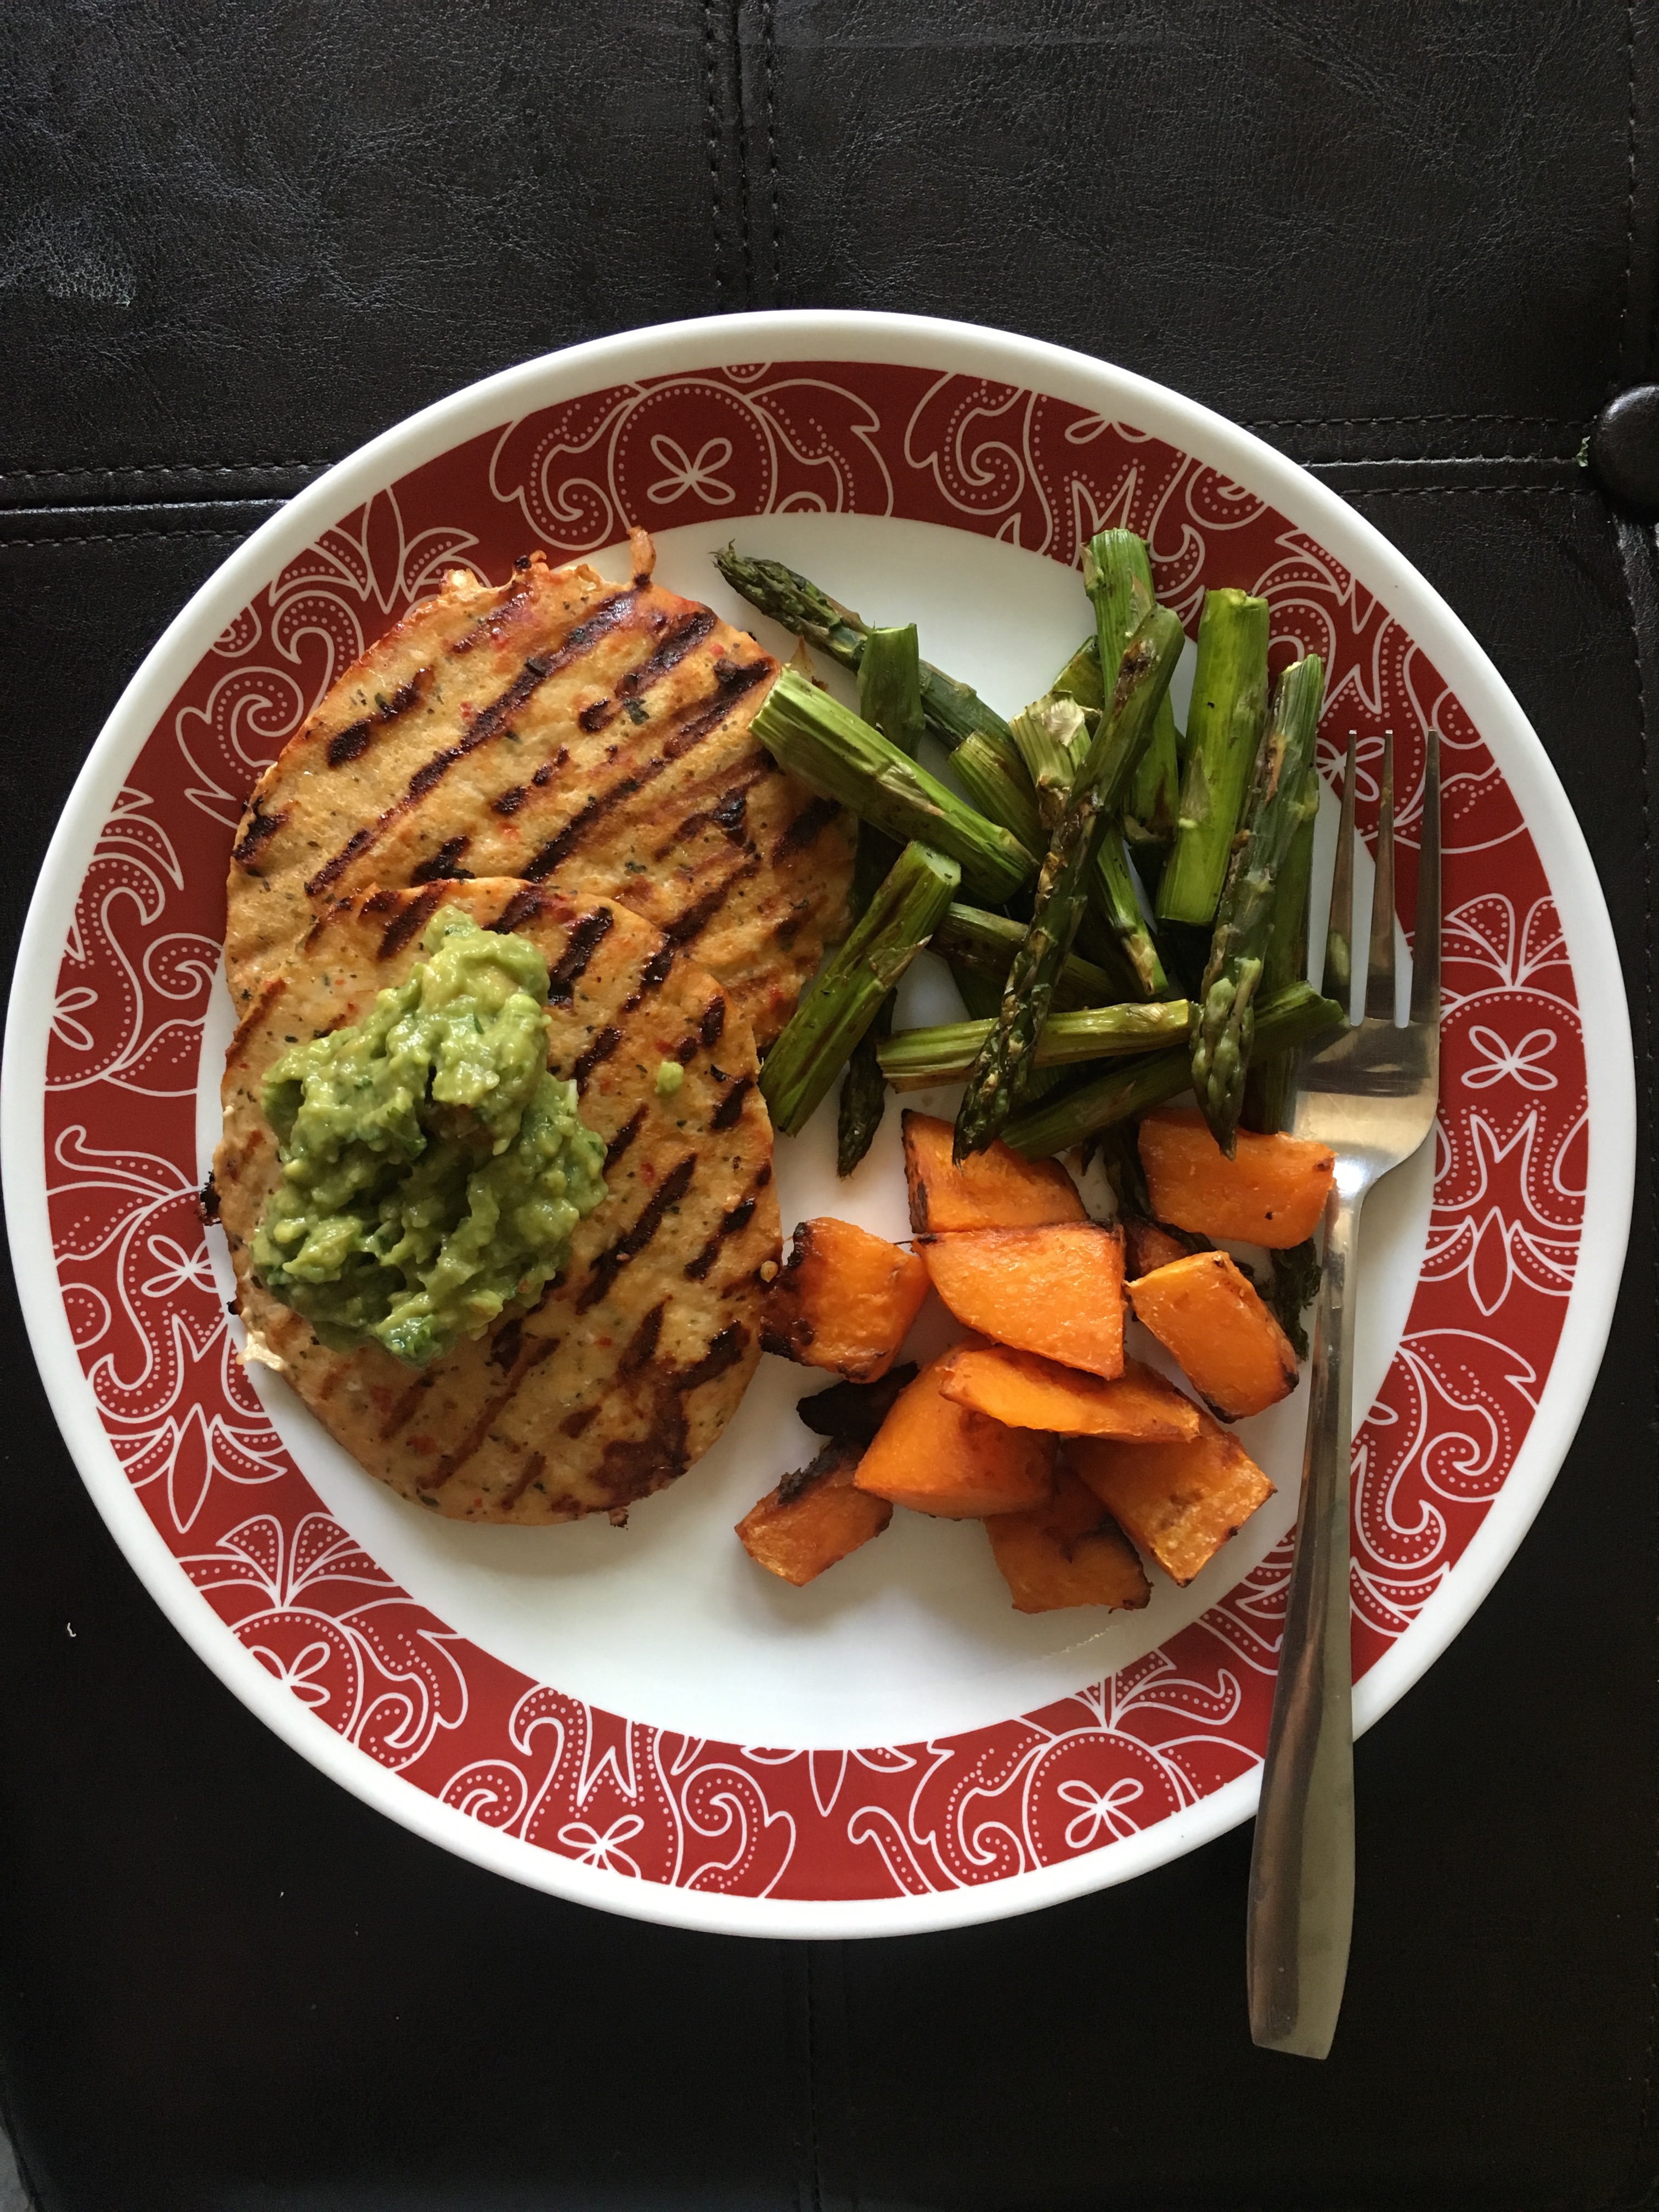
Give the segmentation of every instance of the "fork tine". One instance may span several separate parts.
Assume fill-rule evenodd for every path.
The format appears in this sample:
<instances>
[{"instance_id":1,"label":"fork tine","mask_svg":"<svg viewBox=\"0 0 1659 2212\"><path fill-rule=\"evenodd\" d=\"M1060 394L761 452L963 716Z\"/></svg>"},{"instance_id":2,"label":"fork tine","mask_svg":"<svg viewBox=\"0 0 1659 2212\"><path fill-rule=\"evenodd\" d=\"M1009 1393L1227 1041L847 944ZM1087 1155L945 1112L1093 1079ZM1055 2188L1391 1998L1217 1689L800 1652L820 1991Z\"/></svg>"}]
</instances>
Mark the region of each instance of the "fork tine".
<instances>
[{"instance_id":1,"label":"fork tine","mask_svg":"<svg viewBox=\"0 0 1659 2212\"><path fill-rule=\"evenodd\" d=\"M1427 731L1424 782L1410 1019L1413 1026L1423 1025L1437 1034L1440 1010L1440 975L1442 924L1440 762L1437 732L1431 727Z\"/></svg>"},{"instance_id":2,"label":"fork tine","mask_svg":"<svg viewBox=\"0 0 1659 2212\"><path fill-rule=\"evenodd\" d=\"M1395 1012L1395 968L1394 743L1392 731L1384 733L1381 790L1364 1007L1365 1018L1394 1022Z\"/></svg>"},{"instance_id":3,"label":"fork tine","mask_svg":"<svg viewBox=\"0 0 1659 2212\"><path fill-rule=\"evenodd\" d=\"M1351 729L1348 742L1322 981L1322 994L1339 1002L1346 1018L1352 1018L1352 858L1354 834L1355 778L1357 732Z\"/></svg>"}]
</instances>

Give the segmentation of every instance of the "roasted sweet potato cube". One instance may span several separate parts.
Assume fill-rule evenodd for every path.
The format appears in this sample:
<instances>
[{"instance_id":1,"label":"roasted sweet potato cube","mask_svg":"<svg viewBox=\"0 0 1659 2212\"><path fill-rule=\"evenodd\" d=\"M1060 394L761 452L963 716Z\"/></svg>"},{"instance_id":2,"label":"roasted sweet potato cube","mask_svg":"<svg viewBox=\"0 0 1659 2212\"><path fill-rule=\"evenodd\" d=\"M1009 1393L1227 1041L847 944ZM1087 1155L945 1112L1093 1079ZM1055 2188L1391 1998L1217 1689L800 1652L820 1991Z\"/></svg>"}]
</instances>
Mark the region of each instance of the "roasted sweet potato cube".
<instances>
[{"instance_id":1,"label":"roasted sweet potato cube","mask_svg":"<svg viewBox=\"0 0 1659 2212\"><path fill-rule=\"evenodd\" d=\"M1136 1279L1127 1290L1136 1316L1168 1350L1215 1413L1230 1421L1261 1412L1293 1391L1298 1373L1296 1354L1283 1330L1253 1285L1226 1253L1211 1250L1183 1257Z\"/></svg>"},{"instance_id":2,"label":"roasted sweet potato cube","mask_svg":"<svg viewBox=\"0 0 1659 2212\"><path fill-rule=\"evenodd\" d=\"M794 1585L802 1586L885 1529L893 1509L887 1501L855 1487L854 1480L861 1454L857 1443L839 1439L825 1446L806 1468L787 1476L737 1524L736 1533L753 1559L769 1572Z\"/></svg>"},{"instance_id":3,"label":"roasted sweet potato cube","mask_svg":"<svg viewBox=\"0 0 1659 2212\"><path fill-rule=\"evenodd\" d=\"M1138 1610L1149 1601L1149 1583L1135 1551L1093 1492L1070 1469L1060 1468L1050 1502L1027 1511L986 1518L985 1525L997 1566L1009 1587L1015 1609L1028 1614L1084 1605Z\"/></svg>"},{"instance_id":4,"label":"roasted sweet potato cube","mask_svg":"<svg viewBox=\"0 0 1659 2212\"><path fill-rule=\"evenodd\" d=\"M1001 1343L1109 1378L1121 1374L1123 1363L1123 1251L1118 1231L1089 1223L1032 1228L965 1231L917 1240L929 1273L945 1304L967 1327Z\"/></svg>"},{"instance_id":5,"label":"roasted sweet potato cube","mask_svg":"<svg viewBox=\"0 0 1659 2212\"><path fill-rule=\"evenodd\" d=\"M876 1380L890 1368L927 1292L929 1277L923 1261L868 1231L834 1217L820 1217L796 1226L789 1255L768 1293L761 1328L763 1348L802 1364L819 1367L860 1382Z\"/></svg>"},{"instance_id":6,"label":"roasted sweet potato cube","mask_svg":"<svg viewBox=\"0 0 1659 2212\"><path fill-rule=\"evenodd\" d=\"M960 1348L947 1355L944 1392L950 1400L1013 1426L1065 1435L1105 1435L1146 1440L1189 1440L1198 1433L1199 1410L1164 1377L1139 1361L1126 1357L1122 1376L1109 1381L1030 1353L994 1345L978 1349Z\"/></svg>"},{"instance_id":7,"label":"roasted sweet potato cube","mask_svg":"<svg viewBox=\"0 0 1659 2212\"><path fill-rule=\"evenodd\" d=\"M1051 1437L1012 1428L946 1400L941 1389L947 1355L927 1367L902 1395L860 1462L854 1480L859 1489L937 1517L981 1518L988 1514L1021 1510L1046 1501L1051 1493L1054 1445Z\"/></svg>"},{"instance_id":8,"label":"roasted sweet potato cube","mask_svg":"<svg viewBox=\"0 0 1659 2212\"><path fill-rule=\"evenodd\" d=\"M1193 1241L1187 1241L1162 1224L1139 1215L1123 1214L1119 1220L1125 1238L1127 1277L1132 1280L1187 1255L1193 1248Z\"/></svg>"},{"instance_id":9,"label":"roasted sweet potato cube","mask_svg":"<svg viewBox=\"0 0 1659 2212\"><path fill-rule=\"evenodd\" d=\"M909 1109L902 1117L911 1225L918 1234L1085 1222L1088 1217L1074 1183L1060 1161L1027 1161L1000 1140L957 1165L951 1158L955 1132L950 1122Z\"/></svg>"},{"instance_id":10,"label":"roasted sweet potato cube","mask_svg":"<svg viewBox=\"0 0 1659 2212\"><path fill-rule=\"evenodd\" d=\"M1103 1439L1075 1439L1066 1447L1070 1465L1134 1541L1181 1586L1188 1583L1273 1492L1273 1485L1231 1435L1211 1417L1200 1413L1200 1434L1192 1443L1139 1443Z\"/></svg>"},{"instance_id":11,"label":"roasted sweet potato cube","mask_svg":"<svg viewBox=\"0 0 1659 2212\"><path fill-rule=\"evenodd\" d=\"M1280 1134L1237 1133L1236 1158L1227 1160L1196 1109L1167 1109L1146 1115L1139 1127L1139 1148L1154 1212L1159 1221L1218 1240L1235 1239L1273 1249L1287 1249L1313 1236L1319 1225L1334 1174L1334 1154L1322 1145Z\"/></svg>"}]
</instances>

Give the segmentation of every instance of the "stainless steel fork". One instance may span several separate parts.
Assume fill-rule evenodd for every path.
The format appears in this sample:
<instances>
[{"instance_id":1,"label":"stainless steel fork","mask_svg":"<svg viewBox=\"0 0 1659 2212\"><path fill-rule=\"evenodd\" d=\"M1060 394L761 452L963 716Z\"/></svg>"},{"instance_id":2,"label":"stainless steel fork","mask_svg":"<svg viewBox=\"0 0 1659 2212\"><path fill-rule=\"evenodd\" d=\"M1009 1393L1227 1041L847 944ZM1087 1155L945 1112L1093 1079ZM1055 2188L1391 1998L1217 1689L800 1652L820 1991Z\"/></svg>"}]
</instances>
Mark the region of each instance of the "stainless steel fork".
<instances>
[{"instance_id":1,"label":"stainless steel fork","mask_svg":"<svg viewBox=\"0 0 1659 2212\"><path fill-rule=\"evenodd\" d=\"M1393 737L1385 741L1364 1018L1304 1062L1293 1130L1333 1148L1338 1164L1324 1218L1325 1251L1313 1346L1302 1492L1284 1636L1253 1847L1248 1918L1247 1968L1251 2034L1256 2045L1322 2059L1331 2048L1346 1978L1354 1896L1349 1533L1355 1253L1361 1209L1371 1185L1415 1152L1433 1128L1437 1097L1441 916L1439 761L1437 734L1427 738L1409 1021L1395 1023ZM1350 735L1322 988L1352 1013L1352 874L1356 743Z\"/></svg>"}]
</instances>

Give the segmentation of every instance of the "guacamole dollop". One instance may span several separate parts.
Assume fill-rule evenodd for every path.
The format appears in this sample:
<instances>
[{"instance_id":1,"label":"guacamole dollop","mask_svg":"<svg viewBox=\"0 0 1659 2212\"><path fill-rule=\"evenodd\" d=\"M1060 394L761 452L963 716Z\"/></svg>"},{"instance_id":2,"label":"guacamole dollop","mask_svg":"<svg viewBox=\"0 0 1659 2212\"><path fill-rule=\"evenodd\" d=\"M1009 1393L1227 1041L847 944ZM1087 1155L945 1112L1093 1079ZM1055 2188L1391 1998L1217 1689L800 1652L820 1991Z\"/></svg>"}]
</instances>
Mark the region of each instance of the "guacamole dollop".
<instances>
[{"instance_id":1,"label":"guacamole dollop","mask_svg":"<svg viewBox=\"0 0 1659 2212\"><path fill-rule=\"evenodd\" d=\"M277 1139L282 1178L253 1236L252 1267L269 1291L308 1320L323 1344L342 1352L375 1341L410 1366L423 1367L465 1336L477 1336L511 1302L531 1302L567 1258L574 1226L605 1198L603 1142L579 1118L575 1085L548 1073L547 967L532 945L452 912L434 916L407 981L380 993L365 1019L297 1045L270 1066L263 1090L264 1111Z\"/></svg>"}]
</instances>

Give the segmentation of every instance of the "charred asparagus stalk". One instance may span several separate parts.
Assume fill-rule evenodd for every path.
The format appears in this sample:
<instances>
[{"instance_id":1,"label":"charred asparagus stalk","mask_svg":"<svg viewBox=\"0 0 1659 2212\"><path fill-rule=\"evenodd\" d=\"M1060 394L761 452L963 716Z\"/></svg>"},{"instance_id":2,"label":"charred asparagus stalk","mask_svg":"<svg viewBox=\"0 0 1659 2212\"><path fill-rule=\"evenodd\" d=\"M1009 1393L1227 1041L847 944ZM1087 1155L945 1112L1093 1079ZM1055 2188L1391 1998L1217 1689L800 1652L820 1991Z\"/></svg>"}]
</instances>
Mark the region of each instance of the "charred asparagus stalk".
<instances>
[{"instance_id":1,"label":"charred asparagus stalk","mask_svg":"<svg viewBox=\"0 0 1659 2212\"><path fill-rule=\"evenodd\" d=\"M1310 766L1305 783L1299 822L1280 872L1259 993L1263 1000L1307 976L1310 884L1316 822L1319 808L1321 787L1317 769ZM1247 1128L1274 1134L1288 1127L1294 1103L1296 1064L1294 1054L1263 1054L1257 1041L1247 1076L1242 1122Z\"/></svg>"},{"instance_id":2,"label":"charred asparagus stalk","mask_svg":"<svg viewBox=\"0 0 1659 2212\"><path fill-rule=\"evenodd\" d=\"M1278 681L1245 811L1243 835L1227 875L1200 996L1200 1016L1192 1043L1192 1081L1201 1111L1225 1157L1232 1158L1255 1035L1255 1001L1262 977L1274 919L1279 879L1304 817L1307 787L1323 699L1324 672L1322 658L1310 654L1287 666Z\"/></svg>"},{"instance_id":3,"label":"charred asparagus stalk","mask_svg":"<svg viewBox=\"0 0 1659 2212\"><path fill-rule=\"evenodd\" d=\"M824 966L768 1054L758 1082L777 1131L798 1134L916 953L927 940L957 887L961 872L954 860L918 841L908 843L848 938Z\"/></svg>"},{"instance_id":4,"label":"charred asparagus stalk","mask_svg":"<svg viewBox=\"0 0 1659 2212\"><path fill-rule=\"evenodd\" d=\"M860 717L913 761L916 756L921 732L915 625L870 631L859 672ZM855 868L849 902L854 921L861 915L897 857L901 845L883 832L860 822Z\"/></svg>"},{"instance_id":5,"label":"charred asparagus stalk","mask_svg":"<svg viewBox=\"0 0 1659 2212\"><path fill-rule=\"evenodd\" d=\"M1259 746L1266 709L1267 688L1268 606L1267 601L1229 587L1206 592L1198 639L1198 658L1188 720L1187 760L1174 844L1158 890L1157 913L1161 921L1208 927L1223 890L1235 832Z\"/></svg>"},{"instance_id":6,"label":"charred asparagus stalk","mask_svg":"<svg viewBox=\"0 0 1659 2212\"><path fill-rule=\"evenodd\" d=\"M1290 1341L1299 1362L1309 1355L1309 1342L1304 1319L1306 1310L1318 1294L1322 1276L1322 1255L1316 1241L1310 1239L1291 1249L1270 1250L1271 1281L1267 1302Z\"/></svg>"},{"instance_id":7,"label":"charred asparagus stalk","mask_svg":"<svg viewBox=\"0 0 1659 2212\"><path fill-rule=\"evenodd\" d=\"M1189 1049L1177 1046L1119 1065L1106 1073L1060 1090L1012 1118L1003 1132L1006 1141L1031 1158L1066 1150L1111 1127L1179 1096L1191 1083ZM1297 1048L1346 1019L1346 1011L1304 983L1294 985L1258 1009L1256 1035L1263 1050Z\"/></svg>"},{"instance_id":8,"label":"charred asparagus stalk","mask_svg":"<svg viewBox=\"0 0 1659 2212\"><path fill-rule=\"evenodd\" d=\"M1045 841L1062 815L1075 773L1088 747L1088 728L1085 708L1073 699L1058 691L1051 691L1026 708L1009 726L1036 792L1037 809Z\"/></svg>"},{"instance_id":9,"label":"charred asparagus stalk","mask_svg":"<svg viewBox=\"0 0 1659 2212\"><path fill-rule=\"evenodd\" d=\"M950 765L972 805L985 817L1007 830L1028 852L1040 851L1044 839L1039 805L1018 754L1012 757L982 732L970 732L951 756Z\"/></svg>"},{"instance_id":10,"label":"charred asparagus stalk","mask_svg":"<svg viewBox=\"0 0 1659 2212\"><path fill-rule=\"evenodd\" d=\"M838 1103L837 1141L837 1176L845 1179L855 1170L866 1154L884 1117L888 1083L879 1063L879 1051L890 1033L896 1004L896 993L890 988L873 1018L850 1053Z\"/></svg>"},{"instance_id":11,"label":"charred asparagus stalk","mask_svg":"<svg viewBox=\"0 0 1659 2212\"><path fill-rule=\"evenodd\" d=\"M869 629L858 665L860 715L911 759L916 758L925 725L921 701L918 634L915 624Z\"/></svg>"},{"instance_id":12,"label":"charred asparagus stalk","mask_svg":"<svg viewBox=\"0 0 1659 2212\"><path fill-rule=\"evenodd\" d=\"M946 957L961 988L963 974L973 973L990 984L990 1001L982 1010L972 1004L965 989L963 994L971 1012L994 1012L1010 967L1025 936L1025 926L1007 917L964 904L951 903L934 933L933 949ZM1109 972L1073 952L1064 963L1054 997L1055 1007L1074 1008L1109 1003L1120 997Z\"/></svg>"},{"instance_id":13,"label":"charred asparagus stalk","mask_svg":"<svg viewBox=\"0 0 1659 2212\"><path fill-rule=\"evenodd\" d=\"M779 562L741 557L730 544L714 557L725 580L756 608L855 672L859 667L869 628L857 614L836 602L808 579ZM975 735L983 742L970 753L963 788L970 789L976 805L995 797L1006 783L1020 793L1026 808L1036 805L1006 722L971 689L923 660L918 669L926 729L951 754ZM991 816L1019 836L1025 822ZM1001 771L1000 776L985 763L994 759ZM969 783L979 769L979 788Z\"/></svg>"},{"instance_id":14,"label":"charred asparagus stalk","mask_svg":"<svg viewBox=\"0 0 1659 2212\"><path fill-rule=\"evenodd\" d=\"M911 625L869 631L858 671L860 716L908 757L915 759L923 731L916 629ZM890 991L867 1030L853 1049L842 1084L838 1109L837 1173L842 1178L851 1174L868 1152L884 1113L886 1086L875 1058L878 1042L890 1032L896 994ZM884 833L861 823L850 905L854 921L862 915L897 858L899 848Z\"/></svg>"},{"instance_id":15,"label":"charred asparagus stalk","mask_svg":"<svg viewBox=\"0 0 1659 2212\"><path fill-rule=\"evenodd\" d=\"M1084 583L1096 607L1097 653L1103 670L1111 667L1155 599L1149 556L1144 541L1129 530L1113 530L1097 534L1085 551L1083 564ZM1180 776L1173 708L1166 693L1154 723L1152 738L1124 799L1124 830L1134 846L1156 848L1160 857L1173 839L1179 805Z\"/></svg>"},{"instance_id":16,"label":"charred asparagus stalk","mask_svg":"<svg viewBox=\"0 0 1659 2212\"><path fill-rule=\"evenodd\" d=\"M1170 988L1156 939L1142 913L1131 875L1123 830L1115 823L1108 823L1102 831L1088 884L1088 896L1092 912L1118 940L1119 948L1133 976L1138 996L1150 1000L1164 996Z\"/></svg>"},{"instance_id":17,"label":"charred asparagus stalk","mask_svg":"<svg viewBox=\"0 0 1659 2212\"><path fill-rule=\"evenodd\" d=\"M1153 607L1123 653L1109 708L1103 714L1049 844L1036 892L1034 916L1012 967L996 1023L975 1061L957 1118L954 1151L958 1159L987 1148L1000 1133L1020 1095L1034 1043L1050 1012L1054 988L1078 925L1099 824L1120 802L1147 743L1180 649L1182 634L1179 620L1167 610Z\"/></svg>"},{"instance_id":18,"label":"charred asparagus stalk","mask_svg":"<svg viewBox=\"0 0 1659 2212\"><path fill-rule=\"evenodd\" d=\"M1036 1041L1033 1057L1038 1068L1135 1054L1183 1041L1188 1036L1193 1010L1189 1001L1176 999L1150 1005L1118 1005L1051 1014ZM923 1088L964 1079L992 1028L988 1018L910 1030L894 1034L878 1047L878 1057L884 1079L897 1091Z\"/></svg>"},{"instance_id":19,"label":"charred asparagus stalk","mask_svg":"<svg viewBox=\"0 0 1659 2212\"><path fill-rule=\"evenodd\" d=\"M860 718L789 667L783 669L753 721L753 732L781 766L897 841L921 840L957 860L971 889L992 904L1001 902L1032 874L1036 859L1008 830L986 820Z\"/></svg>"}]
</instances>

